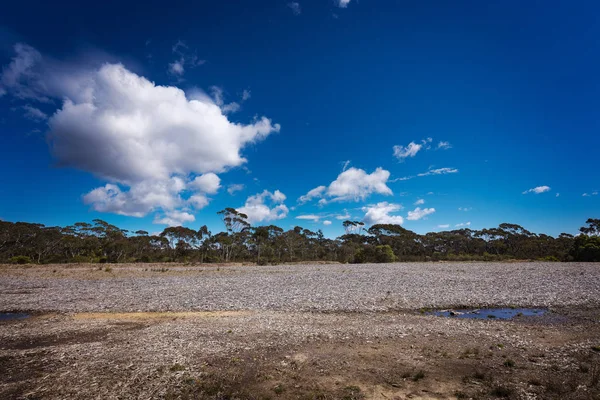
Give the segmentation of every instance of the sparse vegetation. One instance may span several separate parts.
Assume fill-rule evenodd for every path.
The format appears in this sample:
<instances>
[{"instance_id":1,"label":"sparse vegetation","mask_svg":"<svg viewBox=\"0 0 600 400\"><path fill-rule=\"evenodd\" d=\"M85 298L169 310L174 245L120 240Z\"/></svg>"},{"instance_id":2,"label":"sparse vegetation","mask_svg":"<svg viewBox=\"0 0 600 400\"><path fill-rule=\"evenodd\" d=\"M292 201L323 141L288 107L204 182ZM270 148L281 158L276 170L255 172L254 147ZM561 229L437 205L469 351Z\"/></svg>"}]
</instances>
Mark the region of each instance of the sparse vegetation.
<instances>
[{"instance_id":1,"label":"sparse vegetation","mask_svg":"<svg viewBox=\"0 0 600 400\"><path fill-rule=\"evenodd\" d=\"M178 363L175 363L168 369L172 372L177 372L185 370L185 367L182 365Z\"/></svg>"},{"instance_id":2,"label":"sparse vegetation","mask_svg":"<svg viewBox=\"0 0 600 400\"><path fill-rule=\"evenodd\" d=\"M504 361L503 365L506 367L511 368L515 367L516 364L515 363L512 359L508 359Z\"/></svg>"},{"instance_id":3,"label":"sparse vegetation","mask_svg":"<svg viewBox=\"0 0 600 400\"><path fill-rule=\"evenodd\" d=\"M512 396L514 392L515 391L511 388L504 386L495 386L490 393L492 396L502 398L508 398Z\"/></svg>"},{"instance_id":4,"label":"sparse vegetation","mask_svg":"<svg viewBox=\"0 0 600 400\"><path fill-rule=\"evenodd\" d=\"M423 370L418 370L420 371L416 372L412 379L412 380L416 382L422 379L426 376Z\"/></svg>"}]
</instances>

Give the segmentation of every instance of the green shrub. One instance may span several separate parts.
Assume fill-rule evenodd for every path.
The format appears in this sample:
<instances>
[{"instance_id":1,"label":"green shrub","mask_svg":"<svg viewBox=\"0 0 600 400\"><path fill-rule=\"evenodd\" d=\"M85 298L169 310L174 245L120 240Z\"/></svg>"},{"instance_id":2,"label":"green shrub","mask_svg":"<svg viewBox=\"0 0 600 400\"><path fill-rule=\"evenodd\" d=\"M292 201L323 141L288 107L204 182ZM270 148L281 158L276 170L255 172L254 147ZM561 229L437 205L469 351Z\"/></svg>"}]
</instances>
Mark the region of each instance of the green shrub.
<instances>
[{"instance_id":1,"label":"green shrub","mask_svg":"<svg viewBox=\"0 0 600 400\"><path fill-rule=\"evenodd\" d=\"M30 257L28 256L14 256L9 259L9 263L14 264L28 264L32 263L32 261Z\"/></svg>"},{"instance_id":2,"label":"green shrub","mask_svg":"<svg viewBox=\"0 0 600 400\"><path fill-rule=\"evenodd\" d=\"M353 262L356 263L385 263L397 261L397 259L390 245L379 245L377 246L367 246L361 249L355 254Z\"/></svg>"}]
</instances>

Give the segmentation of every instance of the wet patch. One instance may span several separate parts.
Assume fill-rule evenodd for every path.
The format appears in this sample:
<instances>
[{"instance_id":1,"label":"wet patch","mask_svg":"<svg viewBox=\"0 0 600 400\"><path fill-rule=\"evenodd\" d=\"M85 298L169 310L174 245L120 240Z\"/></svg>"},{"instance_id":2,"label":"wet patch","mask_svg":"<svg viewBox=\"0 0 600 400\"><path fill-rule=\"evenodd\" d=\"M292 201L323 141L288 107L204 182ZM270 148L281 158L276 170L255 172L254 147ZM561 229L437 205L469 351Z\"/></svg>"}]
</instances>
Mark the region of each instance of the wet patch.
<instances>
[{"instance_id":1,"label":"wet patch","mask_svg":"<svg viewBox=\"0 0 600 400\"><path fill-rule=\"evenodd\" d=\"M0 313L0 322L2 321L17 320L24 319L30 317L30 315L26 313L20 313L11 312L7 313Z\"/></svg>"},{"instance_id":2,"label":"wet patch","mask_svg":"<svg viewBox=\"0 0 600 400\"><path fill-rule=\"evenodd\" d=\"M546 309L536 308L482 308L478 309L459 309L437 310L424 313L427 315L432 315L444 317L468 319L496 319L509 320L518 317L524 316L528 317L537 316L543 316L547 311Z\"/></svg>"}]
</instances>

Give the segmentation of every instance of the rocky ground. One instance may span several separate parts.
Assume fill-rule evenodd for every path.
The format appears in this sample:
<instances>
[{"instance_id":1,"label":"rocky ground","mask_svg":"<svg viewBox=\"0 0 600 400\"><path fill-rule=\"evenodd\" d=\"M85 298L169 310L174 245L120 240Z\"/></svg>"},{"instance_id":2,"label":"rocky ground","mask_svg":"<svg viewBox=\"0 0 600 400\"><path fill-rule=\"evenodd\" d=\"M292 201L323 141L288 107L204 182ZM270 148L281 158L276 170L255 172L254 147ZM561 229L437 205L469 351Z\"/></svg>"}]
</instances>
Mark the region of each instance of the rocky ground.
<instances>
[{"instance_id":1,"label":"rocky ground","mask_svg":"<svg viewBox=\"0 0 600 400\"><path fill-rule=\"evenodd\" d=\"M165 264L104 266L92 265L49 265L38 267L0 266L0 311L31 311L31 318L0 322L0 398L102 398L297 399L441 399L468 398L561 399L600 399L600 264L521 263L412 263L377 265L198 266ZM444 318L422 314L426 307L486 306L538 306L551 310L542 317L518 317L511 321Z\"/></svg>"}]
</instances>

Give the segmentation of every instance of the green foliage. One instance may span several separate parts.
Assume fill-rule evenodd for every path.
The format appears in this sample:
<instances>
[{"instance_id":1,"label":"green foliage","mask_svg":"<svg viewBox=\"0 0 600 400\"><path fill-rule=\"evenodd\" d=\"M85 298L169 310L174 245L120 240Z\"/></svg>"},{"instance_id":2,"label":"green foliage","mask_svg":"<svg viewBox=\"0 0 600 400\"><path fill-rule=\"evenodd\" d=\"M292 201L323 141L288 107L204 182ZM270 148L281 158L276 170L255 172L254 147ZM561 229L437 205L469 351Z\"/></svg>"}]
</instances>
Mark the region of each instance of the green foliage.
<instances>
[{"instance_id":1,"label":"green foliage","mask_svg":"<svg viewBox=\"0 0 600 400\"><path fill-rule=\"evenodd\" d=\"M462 229L420 235L398 225L376 224L365 230L364 223L359 221L344 221L345 234L335 239L325 238L320 230L316 232L297 226L287 231L273 225L251 227L247 221L247 216L232 208L226 208L218 213L223 221L226 231L213 235L205 225L196 230L186 227L168 227L161 234L153 235L141 230L130 232L98 219L91 223L79 222L67 227L46 227L40 224L0 222L0 263L77 263L168 262L203 263L226 262L253 262L263 265L290 262L331 261L362 263L371 263L425 261L501 261L510 259L555 261L600 261L600 219L588 219L577 237L564 233L557 237L533 233L516 224L503 223L495 228L478 230Z\"/></svg>"},{"instance_id":2,"label":"green foliage","mask_svg":"<svg viewBox=\"0 0 600 400\"><path fill-rule=\"evenodd\" d=\"M354 263L387 263L396 261L397 259L390 245L379 245L377 246L366 246L359 250L355 255L354 259Z\"/></svg>"},{"instance_id":3,"label":"green foliage","mask_svg":"<svg viewBox=\"0 0 600 400\"><path fill-rule=\"evenodd\" d=\"M9 259L9 263L14 264L30 264L32 261L30 257L26 256L14 256Z\"/></svg>"}]
</instances>

